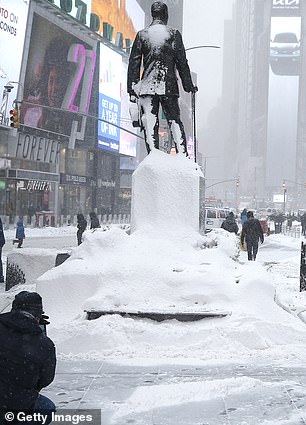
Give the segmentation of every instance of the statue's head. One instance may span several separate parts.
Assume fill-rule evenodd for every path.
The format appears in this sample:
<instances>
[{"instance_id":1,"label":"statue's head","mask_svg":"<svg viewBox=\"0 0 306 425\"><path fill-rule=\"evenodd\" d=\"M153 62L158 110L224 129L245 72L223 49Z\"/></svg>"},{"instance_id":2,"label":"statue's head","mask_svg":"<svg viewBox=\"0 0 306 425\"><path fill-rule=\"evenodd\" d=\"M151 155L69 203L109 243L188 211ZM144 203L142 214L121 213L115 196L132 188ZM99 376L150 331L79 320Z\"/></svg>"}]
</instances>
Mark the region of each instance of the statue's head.
<instances>
[{"instance_id":1,"label":"statue's head","mask_svg":"<svg viewBox=\"0 0 306 425\"><path fill-rule=\"evenodd\" d=\"M168 20L168 8L166 4L160 1L156 1L152 4L151 9L151 14L153 19L160 19L163 23L167 24Z\"/></svg>"}]
</instances>

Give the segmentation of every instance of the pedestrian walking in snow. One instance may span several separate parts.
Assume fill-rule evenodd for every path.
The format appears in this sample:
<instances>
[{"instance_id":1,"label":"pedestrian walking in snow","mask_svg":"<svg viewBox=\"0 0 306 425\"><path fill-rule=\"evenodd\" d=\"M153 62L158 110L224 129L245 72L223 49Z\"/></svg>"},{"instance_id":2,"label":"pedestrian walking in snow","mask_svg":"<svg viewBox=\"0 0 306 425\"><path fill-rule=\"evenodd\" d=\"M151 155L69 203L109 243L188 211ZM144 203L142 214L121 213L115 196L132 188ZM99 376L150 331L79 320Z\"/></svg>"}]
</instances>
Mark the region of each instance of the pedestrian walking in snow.
<instances>
[{"instance_id":1,"label":"pedestrian walking in snow","mask_svg":"<svg viewBox=\"0 0 306 425\"><path fill-rule=\"evenodd\" d=\"M78 227L77 234L77 240L79 246L82 242L82 236L87 227L87 223L86 219L85 219L83 214L79 213L81 214L77 214L77 229Z\"/></svg>"},{"instance_id":2,"label":"pedestrian walking in snow","mask_svg":"<svg viewBox=\"0 0 306 425\"><path fill-rule=\"evenodd\" d=\"M241 220L241 225L243 226L244 224L247 220L247 209L245 208L244 207L243 211L242 211L240 216Z\"/></svg>"},{"instance_id":3,"label":"pedestrian walking in snow","mask_svg":"<svg viewBox=\"0 0 306 425\"><path fill-rule=\"evenodd\" d=\"M50 399L39 394L42 388L47 387L53 380L55 375L56 359L54 343L46 336L41 327L49 323L43 313L42 298L38 293L23 291L16 295L10 312L0 314L0 412L14 412L15 416L19 412L25 412L30 415L37 414L47 415L46 425L51 422L52 411L55 411L55 405ZM28 424L33 421L22 422Z\"/></svg>"},{"instance_id":4,"label":"pedestrian walking in snow","mask_svg":"<svg viewBox=\"0 0 306 425\"><path fill-rule=\"evenodd\" d=\"M199 89L193 84L181 34L178 30L167 26L168 18L168 8L166 4L160 1L155 1L151 7L152 22L149 26L138 32L134 41L129 59L127 89L130 96L130 101L134 103L138 102L141 113L141 118L148 154L154 148L159 149L159 109L161 105L173 138L177 152L187 155L186 137L181 119L178 100L179 92L176 70L180 77L185 91L194 93Z\"/></svg>"},{"instance_id":5,"label":"pedestrian walking in snow","mask_svg":"<svg viewBox=\"0 0 306 425\"><path fill-rule=\"evenodd\" d=\"M239 229L233 212L229 212L228 216L227 217L222 223L221 228L231 233L235 233L237 236Z\"/></svg>"},{"instance_id":6,"label":"pedestrian walking in snow","mask_svg":"<svg viewBox=\"0 0 306 425\"><path fill-rule=\"evenodd\" d=\"M24 227L23 218L24 217L20 216L18 222L17 220L17 225L15 237L16 239L13 240L13 245L16 243L18 243L17 248L22 248L23 241L25 237L25 231Z\"/></svg>"},{"instance_id":7,"label":"pedestrian walking in snow","mask_svg":"<svg viewBox=\"0 0 306 425\"><path fill-rule=\"evenodd\" d=\"M3 283L4 281L3 269L2 256L2 249L5 244L5 238L4 234L2 221L0 217L0 283Z\"/></svg>"},{"instance_id":8,"label":"pedestrian walking in snow","mask_svg":"<svg viewBox=\"0 0 306 425\"><path fill-rule=\"evenodd\" d=\"M248 260L255 260L257 255L258 250L258 246L259 240L263 243L264 239L262 228L258 219L255 219L252 211L247 211L247 221L244 223L241 234L241 244L243 245L244 241L246 241L247 247L248 256Z\"/></svg>"},{"instance_id":9,"label":"pedestrian walking in snow","mask_svg":"<svg viewBox=\"0 0 306 425\"><path fill-rule=\"evenodd\" d=\"M88 215L90 215L90 220L91 222L90 229L95 229L100 227L99 219L98 218L95 212L92 212Z\"/></svg>"}]
</instances>

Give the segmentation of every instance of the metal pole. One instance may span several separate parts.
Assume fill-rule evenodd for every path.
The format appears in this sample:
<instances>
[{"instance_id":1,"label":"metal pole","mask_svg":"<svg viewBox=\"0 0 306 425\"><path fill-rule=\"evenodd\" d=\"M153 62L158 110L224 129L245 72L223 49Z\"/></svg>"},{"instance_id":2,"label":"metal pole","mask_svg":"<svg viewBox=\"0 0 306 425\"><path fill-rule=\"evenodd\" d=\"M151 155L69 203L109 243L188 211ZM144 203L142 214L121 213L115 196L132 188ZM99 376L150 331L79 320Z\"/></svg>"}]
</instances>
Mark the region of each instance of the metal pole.
<instances>
[{"instance_id":1,"label":"metal pole","mask_svg":"<svg viewBox=\"0 0 306 425\"><path fill-rule=\"evenodd\" d=\"M8 100L8 96L9 92L5 87L3 91L3 96L2 98L0 114L1 118L1 124L3 125L5 124L6 114Z\"/></svg>"},{"instance_id":2,"label":"metal pole","mask_svg":"<svg viewBox=\"0 0 306 425\"><path fill-rule=\"evenodd\" d=\"M191 94L192 118L192 128L194 147L194 159L196 163L197 161L197 152L198 148L197 145L196 130L196 126L195 107L195 94L193 91Z\"/></svg>"},{"instance_id":3,"label":"metal pole","mask_svg":"<svg viewBox=\"0 0 306 425\"><path fill-rule=\"evenodd\" d=\"M302 241L301 244L301 252L300 271L300 292L306 290L306 246Z\"/></svg>"},{"instance_id":4,"label":"metal pole","mask_svg":"<svg viewBox=\"0 0 306 425\"><path fill-rule=\"evenodd\" d=\"M203 229L205 235L206 229L206 214L205 210L206 206L206 200L205 202L206 196L206 159L205 157L204 166L204 183L203 192L204 198L203 202L204 212L204 218Z\"/></svg>"}]
</instances>

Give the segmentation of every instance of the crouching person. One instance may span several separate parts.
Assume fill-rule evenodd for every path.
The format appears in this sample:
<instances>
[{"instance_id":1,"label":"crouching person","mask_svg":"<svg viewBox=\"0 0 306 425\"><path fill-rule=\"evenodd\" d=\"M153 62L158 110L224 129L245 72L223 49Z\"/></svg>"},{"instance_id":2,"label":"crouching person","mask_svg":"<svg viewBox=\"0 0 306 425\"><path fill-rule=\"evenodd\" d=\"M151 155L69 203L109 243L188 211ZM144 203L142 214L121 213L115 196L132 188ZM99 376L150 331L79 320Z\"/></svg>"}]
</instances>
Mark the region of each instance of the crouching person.
<instances>
[{"instance_id":1,"label":"crouching person","mask_svg":"<svg viewBox=\"0 0 306 425\"><path fill-rule=\"evenodd\" d=\"M41 296L35 292L23 291L16 295L10 312L0 314L0 415L1 413L0 424L6 423L4 417L5 413L10 412L15 418L8 418L7 423L13 424L17 423L32 424L31 415L37 418L39 413L44 416L43 422L35 420L35 424L50 424L52 417L52 411L56 411L54 403L46 397L39 394L42 388L46 387L54 380L56 363L55 347L53 343L46 335L42 328L47 322L44 315ZM25 421L25 414L29 415Z\"/></svg>"}]
</instances>

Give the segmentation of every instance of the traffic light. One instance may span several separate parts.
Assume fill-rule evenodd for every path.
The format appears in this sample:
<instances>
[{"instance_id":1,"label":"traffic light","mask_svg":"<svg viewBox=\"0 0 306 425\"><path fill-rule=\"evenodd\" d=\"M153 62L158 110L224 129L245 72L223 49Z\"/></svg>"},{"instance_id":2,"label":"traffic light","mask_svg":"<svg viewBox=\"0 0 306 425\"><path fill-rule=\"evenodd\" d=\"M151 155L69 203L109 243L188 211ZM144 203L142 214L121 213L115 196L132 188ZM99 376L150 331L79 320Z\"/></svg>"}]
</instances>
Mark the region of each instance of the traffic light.
<instances>
[{"instance_id":1,"label":"traffic light","mask_svg":"<svg viewBox=\"0 0 306 425\"><path fill-rule=\"evenodd\" d=\"M15 128L19 128L19 111L17 106L11 110L10 111L10 118L11 124L10 122L10 127Z\"/></svg>"},{"instance_id":2,"label":"traffic light","mask_svg":"<svg viewBox=\"0 0 306 425\"><path fill-rule=\"evenodd\" d=\"M238 177L236 180L236 187L238 188L240 184L240 181Z\"/></svg>"}]
</instances>

